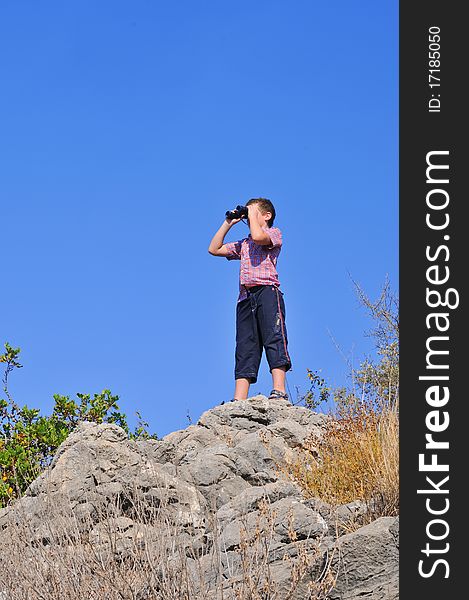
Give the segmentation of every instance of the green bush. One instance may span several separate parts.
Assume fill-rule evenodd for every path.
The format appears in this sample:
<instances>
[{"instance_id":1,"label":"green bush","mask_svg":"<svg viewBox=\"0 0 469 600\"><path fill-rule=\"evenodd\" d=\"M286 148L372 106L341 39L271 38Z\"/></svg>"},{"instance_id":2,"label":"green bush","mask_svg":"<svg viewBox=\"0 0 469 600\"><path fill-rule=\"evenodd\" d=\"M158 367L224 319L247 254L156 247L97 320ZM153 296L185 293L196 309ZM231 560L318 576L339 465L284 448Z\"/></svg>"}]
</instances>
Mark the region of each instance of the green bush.
<instances>
[{"instance_id":1,"label":"green bush","mask_svg":"<svg viewBox=\"0 0 469 600\"><path fill-rule=\"evenodd\" d=\"M306 394L301 394L297 388L297 403L313 410L324 407L329 403L333 413L338 419L342 416L349 417L354 411L361 414L364 405L378 414L384 410L399 411L399 305L397 296L390 288L390 280L386 279L379 296L375 302L370 299L358 284L354 282L360 305L365 309L373 323L372 329L367 332L367 336L372 338L374 342L375 357L365 357L357 367L350 364L350 377L351 385L332 388L318 372L306 369L310 387Z\"/></svg>"},{"instance_id":2,"label":"green bush","mask_svg":"<svg viewBox=\"0 0 469 600\"><path fill-rule=\"evenodd\" d=\"M76 427L80 421L90 421L96 423L114 423L125 430L129 438L136 439L157 438L156 434L149 434L148 423L142 420L140 413L136 411L139 421L133 432L129 430L126 415L120 412L118 404L119 396L113 395L110 390L106 389L92 397L88 394L76 393L77 400L58 394L53 395L55 403L51 416L40 416L40 410L30 408L26 405L19 407L10 395L8 388L8 377L13 370L22 367L18 360L20 349L11 347L7 342L5 346L5 353L0 356L0 362L5 364L3 379L3 390L7 399L0 399L0 507L4 506L15 497L19 497L33 480L49 465L58 447Z\"/></svg>"}]
</instances>

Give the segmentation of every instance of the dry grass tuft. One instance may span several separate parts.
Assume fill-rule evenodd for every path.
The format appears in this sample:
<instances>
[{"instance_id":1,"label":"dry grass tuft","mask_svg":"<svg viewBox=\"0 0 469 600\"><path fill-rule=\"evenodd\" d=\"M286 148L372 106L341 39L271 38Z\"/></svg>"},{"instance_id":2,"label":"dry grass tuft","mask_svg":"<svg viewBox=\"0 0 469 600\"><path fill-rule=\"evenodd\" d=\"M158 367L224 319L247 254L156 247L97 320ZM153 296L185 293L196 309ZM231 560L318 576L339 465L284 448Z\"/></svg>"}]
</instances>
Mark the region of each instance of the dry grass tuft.
<instances>
[{"instance_id":1,"label":"dry grass tuft","mask_svg":"<svg viewBox=\"0 0 469 600\"><path fill-rule=\"evenodd\" d=\"M352 388L328 388L323 379L308 371L312 388L304 398L309 403L319 395L320 400L329 399L333 401L334 411L320 436L308 440L298 457L291 458L283 468L285 474L300 484L306 496L320 499L335 507L357 501L365 505L365 510L360 510L360 518L351 524L353 529L382 516L396 516L399 510L399 306L398 297L391 291L387 277L377 301L372 301L356 282L355 286L360 302L372 319L374 326L368 334L375 341L376 360L366 359L356 368L349 363Z\"/></svg>"},{"instance_id":2,"label":"dry grass tuft","mask_svg":"<svg viewBox=\"0 0 469 600\"><path fill-rule=\"evenodd\" d=\"M367 516L370 521L382 516L393 516L399 513L399 424L397 411L387 408L380 411L363 405L337 417L330 420L320 438L311 438L306 444L297 459L290 461L287 468L288 475L300 484L306 496L318 498L333 505L342 505L357 500L363 501L367 507Z\"/></svg>"}]
</instances>

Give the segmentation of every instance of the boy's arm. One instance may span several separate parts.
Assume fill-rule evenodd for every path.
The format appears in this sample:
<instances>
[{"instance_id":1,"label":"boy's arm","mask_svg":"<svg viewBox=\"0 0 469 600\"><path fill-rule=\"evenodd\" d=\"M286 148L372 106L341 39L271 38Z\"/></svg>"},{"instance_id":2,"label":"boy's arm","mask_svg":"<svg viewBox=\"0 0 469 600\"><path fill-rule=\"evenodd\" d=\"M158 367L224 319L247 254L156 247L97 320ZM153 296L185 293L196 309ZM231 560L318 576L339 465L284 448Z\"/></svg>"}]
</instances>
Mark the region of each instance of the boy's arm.
<instances>
[{"instance_id":1,"label":"boy's arm","mask_svg":"<svg viewBox=\"0 0 469 600\"><path fill-rule=\"evenodd\" d=\"M258 207L254 204L248 206L249 216L248 214L250 231L252 240L257 244L262 245L272 245L271 237L263 230L261 226L258 222L255 214L253 213L258 212Z\"/></svg>"},{"instance_id":2,"label":"boy's arm","mask_svg":"<svg viewBox=\"0 0 469 600\"><path fill-rule=\"evenodd\" d=\"M225 219L221 226L215 234L212 239L209 246L208 251L211 255L216 256L227 257L232 254L232 250L228 248L226 244L224 244L224 239L227 233L235 223L239 222L242 219L230 219L232 220Z\"/></svg>"}]
</instances>

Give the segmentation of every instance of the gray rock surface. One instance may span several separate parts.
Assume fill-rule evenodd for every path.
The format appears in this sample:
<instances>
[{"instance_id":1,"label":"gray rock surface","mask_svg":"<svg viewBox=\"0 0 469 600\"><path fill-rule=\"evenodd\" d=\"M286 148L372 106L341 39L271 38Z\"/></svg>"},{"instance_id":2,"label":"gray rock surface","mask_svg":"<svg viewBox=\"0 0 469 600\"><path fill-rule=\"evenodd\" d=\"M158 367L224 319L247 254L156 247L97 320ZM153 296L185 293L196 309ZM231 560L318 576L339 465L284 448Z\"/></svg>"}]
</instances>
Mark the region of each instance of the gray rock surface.
<instances>
[{"instance_id":1,"label":"gray rock surface","mask_svg":"<svg viewBox=\"0 0 469 600\"><path fill-rule=\"evenodd\" d=\"M359 529L352 533L340 536L334 545L336 552L332 563L339 573L337 584L329 596L331 600L346 600L360 598L366 598L372 600L379 600L386 599L393 600L399 598L398 581L399 555L398 540L398 517L381 517L370 524Z\"/></svg>"},{"instance_id":2,"label":"gray rock surface","mask_svg":"<svg viewBox=\"0 0 469 600\"><path fill-rule=\"evenodd\" d=\"M163 515L175 532L168 544L168 553L175 540L186 549L188 569L202 573L208 588L207 597L217 598L214 585L220 565L214 565L212 548L217 535L223 549L220 560L222 565L224 598L230 598L237 569L240 565L244 542L255 543L260 529L270 534L266 561L282 595L286 597L290 588L291 572L288 561L304 553L313 558L308 577L297 585L291 600L308 598L309 583L316 580L327 556L333 556L340 575L330 600L359 598L397 598L397 542L398 522L394 519L381 519L353 533L336 538L337 520L345 522L350 514L364 514L364 508L359 502L336 509L317 499L305 499L298 485L287 479L279 466L293 455L311 433L320 438L327 417L282 400L270 400L260 395L248 399L215 407L203 413L196 424L169 434L161 440L129 440L123 430L116 425L82 422L59 448L49 468L30 485L23 497L14 504L0 511L0 545L14 522L28 522L32 538L48 544L51 533L46 519L60 519L71 539L85 535L96 548L124 556L143 539L158 544L159 529L141 516ZM113 503L119 503L121 514L103 520L103 512ZM61 507L51 518L50 504Z\"/></svg>"}]
</instances>

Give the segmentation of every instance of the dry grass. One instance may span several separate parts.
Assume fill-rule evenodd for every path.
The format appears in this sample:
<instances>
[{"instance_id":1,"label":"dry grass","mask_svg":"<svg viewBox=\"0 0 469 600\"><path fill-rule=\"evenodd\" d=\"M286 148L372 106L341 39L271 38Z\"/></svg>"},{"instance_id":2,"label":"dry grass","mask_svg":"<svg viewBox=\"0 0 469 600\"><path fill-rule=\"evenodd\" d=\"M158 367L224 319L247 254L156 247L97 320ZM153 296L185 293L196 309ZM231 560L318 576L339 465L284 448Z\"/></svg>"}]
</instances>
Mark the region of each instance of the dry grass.
<instances>
[{"instance_id":1,"label":"dry grass","mask_svg":"<svg viewBox=\"0 0 469 600\"><path fill-rule=\"evenodd\" d=\"M321 437L308 440L298 458L289 462L286 469L287 475L300 484L306 496L318 498L333 505L341 505L357 500L363 501L367 507L367 520L371 521L381 516L393 516L399 513L399 424L397 411L388 408L378 411L374 408L363 405L337 417L330 420Z\"/></svg>"},{"instance_id":2,"label":"dry grass","mask_svg":"<svg viewBox=\"0 0 469 600\"><path fill-rule=\"evenodd\" d=\"M164 505L151 512L135 485L126 496L94 511L84 518L77 518L70 506L49 500L39 525L32 526L26 515L2 533L2 551L0 555L0 599L5 600L253 600L292 600L296 598L324 599L335 581L328 565L323 563L319 540L302 540L295 543L295 531L291 529L291 540L295 549L281 557L273 541L273 526L275 514L267 500L260 505L255 528L241 527L239 546L226 550L218 522L214 518L205 531L185 531L174 523ZM288 567L289 577L280 588L275 567L271 566L273 559Z\"/></svg>"}]
</instances>

